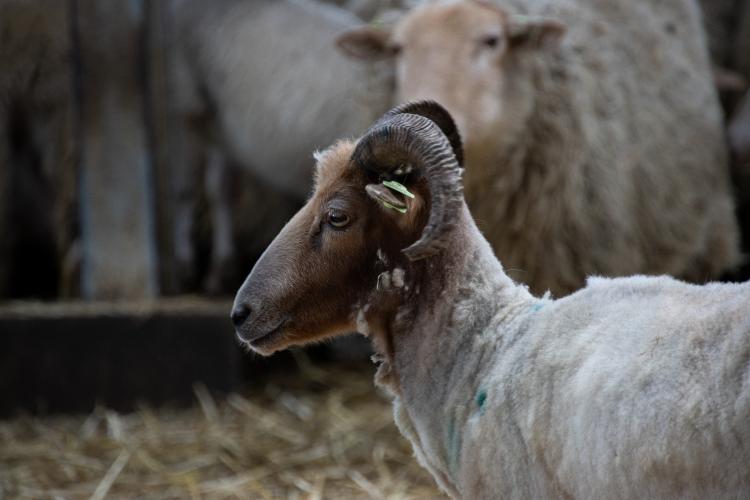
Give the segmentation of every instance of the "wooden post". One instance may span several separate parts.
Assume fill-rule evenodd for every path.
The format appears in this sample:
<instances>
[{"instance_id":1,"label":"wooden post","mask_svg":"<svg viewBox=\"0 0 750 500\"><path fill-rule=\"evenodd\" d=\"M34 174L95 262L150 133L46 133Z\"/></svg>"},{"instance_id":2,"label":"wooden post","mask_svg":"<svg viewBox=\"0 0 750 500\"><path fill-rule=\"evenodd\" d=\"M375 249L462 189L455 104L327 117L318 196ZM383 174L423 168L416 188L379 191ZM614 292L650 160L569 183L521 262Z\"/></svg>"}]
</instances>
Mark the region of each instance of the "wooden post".
<instances>
[{"instance_id":1,"label":"wooden post","mask_svg":"<svg viewBox=\"0 0 750 500\"><path fill-rule=\"evenodd\" d=\"M130 299L156 296L158 292L157 259L154 222L152 176L145 120L140 69L139 35L144 13L142 0L78 0L83 96L83 143L80 199L82 254L82 295L89 299Z\"/></svg>"}]
</instances>

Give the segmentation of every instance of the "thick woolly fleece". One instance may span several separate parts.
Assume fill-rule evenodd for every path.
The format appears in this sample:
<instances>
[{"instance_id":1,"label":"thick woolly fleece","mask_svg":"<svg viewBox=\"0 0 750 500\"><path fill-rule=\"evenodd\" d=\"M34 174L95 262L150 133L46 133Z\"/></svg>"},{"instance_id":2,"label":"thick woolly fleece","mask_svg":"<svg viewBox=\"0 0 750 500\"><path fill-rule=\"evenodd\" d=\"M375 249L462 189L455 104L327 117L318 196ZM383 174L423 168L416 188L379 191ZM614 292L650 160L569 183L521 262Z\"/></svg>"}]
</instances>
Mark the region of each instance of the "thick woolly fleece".
<instances>
[{"instance_id":1,"label":"thick woolly fleece","mask_svg":"<svg viewBox=\"0 0 750 500\"><path fill-rule=\"evenodd\" d=\"M396 316L409 317L410 323L393 324L394 352L392 363L395 420L403 434L411 441L416 455L445 491L455 498L478 499L513 498L639 499L648 498L750 498L750 283L690 285L668 277L591 278L584 289L562 299L536 298L507 277L466 211L458 259L447 263L435 256L434 267L454 266L453 282L440 284L446 292L433 304L410 303Z\"/></svg>"},{"instance_id":2,"label":"thick woolly fleece","mask_svg":"<svg viewBox=\"0 0 750 500\"><path fill-rule=\"evenodd\" d=\"M365 66L349 60L332 49L336 36L362 22L347 11L309 0L223 0L219 3L199 0L173 0L179 39L171 82L179 110L189 116L214 113L219 130L213 131L223 139L234 160L270 185L303 201L310 191L313 162L310 152L339 138L360 134L389 107L392 94L389 84L392 72L381 65Z\"/></svg>"},{"instance_id":3,"label":"thick woolly fleece","mask_svg":"<svg viewBox=\"0 0 750 500\"><path fill-rule=\"evenodd\" d=\"M698 283L717 278L739 262L738 230L734 214L721 112L713 82L699 8L695 2L680 0L629 1L615 0L491 0L508 12L556 19L568 26L559 48L527 51L508 75L503 96L503 111L513 119L500 120L503 128L483 142L466 134L466 195L474 215L511 276L530 285L535 294L550 290L556 295L567 294L583 286L588 275L668 274Z\"/></svg>"}]
</instances>

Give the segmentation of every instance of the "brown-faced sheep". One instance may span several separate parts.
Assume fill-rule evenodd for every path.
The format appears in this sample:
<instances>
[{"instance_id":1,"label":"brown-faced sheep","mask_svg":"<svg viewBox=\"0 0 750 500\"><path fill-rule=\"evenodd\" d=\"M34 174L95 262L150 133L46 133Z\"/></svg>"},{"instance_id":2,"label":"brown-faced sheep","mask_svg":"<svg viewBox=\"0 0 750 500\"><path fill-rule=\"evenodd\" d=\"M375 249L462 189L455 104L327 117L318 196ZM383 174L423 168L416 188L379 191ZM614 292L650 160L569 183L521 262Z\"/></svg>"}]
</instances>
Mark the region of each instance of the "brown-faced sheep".
<instances>
[{"instance_id":1,"label":"brown-faced sheep","mask_svg":"<svg viewBox=\"0 0 750 500\"><path fill-rule=\"evenodd\" d=\"M470 215L461 190L461 142L449 115L434 103L418 103L393 110L356 143L342 140L319 156L315 192L266 250L237 294L232 316L240 339L254 351L266 355L287 347L357 330L371 338L381 360L377 381L393 391L395 420L421 462L445 491L457 499L641 499L732 499L750 497L750 283L691 285L663 276L589 280L585 288L563 299L536 298L508 277Z\"/></svg>"},{"instance_id":2,"label":"brown-faced sheep","mask_svg":"<svg viewBox=\"0 0 750 500\"><path fill-rule=\"evenodd\" d=\"M669 274L699 283L717 277L738 264L738 233L728 176L727 157L720 110L713 84L698 4L677 0L654 2L624 2L617 0L505 0L492 2L468 1L428 2L410 12L389 32L367 26L344 35L338 45L356 57L393 60L396 69L397 101L426 98L440 102L453 114L466 142L466 196L482 230L513 276L530 285L532 291L565 294L583 286L586 275Z\"/></svg>"}]
</instances>

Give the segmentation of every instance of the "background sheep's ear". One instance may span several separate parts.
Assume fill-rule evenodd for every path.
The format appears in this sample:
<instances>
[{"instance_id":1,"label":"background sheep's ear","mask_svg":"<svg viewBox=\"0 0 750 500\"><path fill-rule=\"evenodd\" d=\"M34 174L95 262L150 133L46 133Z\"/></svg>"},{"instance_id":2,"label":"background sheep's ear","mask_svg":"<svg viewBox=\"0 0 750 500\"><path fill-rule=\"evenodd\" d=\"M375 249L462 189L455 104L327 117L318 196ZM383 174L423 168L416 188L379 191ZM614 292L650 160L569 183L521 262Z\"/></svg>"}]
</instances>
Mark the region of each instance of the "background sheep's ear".
<instances>
[{"instance_id":1,"label":"background sheep's ear","mask_svg":"<svg viewBox=\"0 0 750 500\"><path fill-rule=\"evenodd\" d=\"M516 16L509 17L507 27L510 47L552 48L558 46L566 30L565 25L559 21L553 19L522 16Z\"/></svg>"},{"instance_id":2,"label":"background sheep's ear","mask_svg":"<svg viewBox=\"0 0 750 500\"><path fill-rule=\"evenodd\" d=\"M370 27L363 27L348 31L338 36L336 40L336 44L339 50L347 56L357 59L373 60L382 59L389 57L394 53L389 49L388 42L390 35L387 31Z\"/></svg>"},{"instance_id":3,"label":"background sheep's ear","mask_svg":"<svg viewBox=\"0 0 750 500\"><path fill-rule=\"evenodd\" d=\"M389 188L382 184L368 184L365 188L368 195L372 198L383 208L387 210L394 210L403 213L407 210L407 206L404 200L397 195Z\"/></svg>"}]
</instances>

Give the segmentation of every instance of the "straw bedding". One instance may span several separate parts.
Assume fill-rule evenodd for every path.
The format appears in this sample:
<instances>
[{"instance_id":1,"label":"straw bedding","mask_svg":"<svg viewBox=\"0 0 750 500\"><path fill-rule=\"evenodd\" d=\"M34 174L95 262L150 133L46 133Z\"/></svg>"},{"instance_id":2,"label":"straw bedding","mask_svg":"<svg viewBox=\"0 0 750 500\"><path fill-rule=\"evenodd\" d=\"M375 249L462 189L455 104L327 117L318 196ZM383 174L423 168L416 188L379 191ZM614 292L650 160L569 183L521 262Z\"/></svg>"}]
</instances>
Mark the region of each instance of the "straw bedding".
<instances>
[{"instance_id":1,"label":"straw bedding","mask_svg":"<svg viewBox=\"0 0 750 500\"><path fill-rule=\"evenodd\" d=\"M304 359L299 373L277 374L242 393L216 399L201 385L196 386L196 405L188 410L141 408L132 414L121 414L102 408L83 416L22 417L0 422L0 500L13 498L172 499L194 498L289 499L346 499L369 498L410 499L444 498L434 487L431 478L414 462L409 445L393 425L389 401L373 387L371 367L313 366Z\"/></svg>"}]
</instances>

